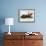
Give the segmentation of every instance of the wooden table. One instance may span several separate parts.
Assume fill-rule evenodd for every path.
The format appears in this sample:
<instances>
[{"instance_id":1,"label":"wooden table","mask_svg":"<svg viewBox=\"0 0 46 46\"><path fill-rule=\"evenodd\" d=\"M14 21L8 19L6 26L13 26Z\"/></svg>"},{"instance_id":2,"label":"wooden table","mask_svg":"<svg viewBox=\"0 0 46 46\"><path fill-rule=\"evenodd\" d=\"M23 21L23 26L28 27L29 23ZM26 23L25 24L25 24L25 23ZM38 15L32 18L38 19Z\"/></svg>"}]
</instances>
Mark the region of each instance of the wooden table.
<instances>
[{"instance_id":1,"label":"wooden table","mask_svg":"<svg viewBox=\"0 0 46 46\"><path fill-rule=\"evenodd\" d=\"M26 32L11 32L11 35L8 35L6 31L4 34L4 46L43 46L43 35L39 32L34 32L32 33L37 33L39 35L25 35Z\"/></svg>"}]
</instances>

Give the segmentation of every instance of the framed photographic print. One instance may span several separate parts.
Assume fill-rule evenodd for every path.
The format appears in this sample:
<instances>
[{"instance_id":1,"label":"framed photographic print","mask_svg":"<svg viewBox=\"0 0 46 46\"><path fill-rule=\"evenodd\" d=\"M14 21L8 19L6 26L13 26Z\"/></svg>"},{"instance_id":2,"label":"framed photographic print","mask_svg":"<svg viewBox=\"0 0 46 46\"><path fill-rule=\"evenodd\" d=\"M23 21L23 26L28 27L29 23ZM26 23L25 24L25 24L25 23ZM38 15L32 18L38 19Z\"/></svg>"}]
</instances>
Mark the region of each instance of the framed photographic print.
<instances>
[{"instance_id":1,"label":"framed photographic print","mask_svg":"<svg viewBox=\"0 0 46 46\"><path fill-rule=\"evenodd\" d=\"M19 22L35 22L35 9L20 9L18 10Z\"/></svg>"}]
</instances>

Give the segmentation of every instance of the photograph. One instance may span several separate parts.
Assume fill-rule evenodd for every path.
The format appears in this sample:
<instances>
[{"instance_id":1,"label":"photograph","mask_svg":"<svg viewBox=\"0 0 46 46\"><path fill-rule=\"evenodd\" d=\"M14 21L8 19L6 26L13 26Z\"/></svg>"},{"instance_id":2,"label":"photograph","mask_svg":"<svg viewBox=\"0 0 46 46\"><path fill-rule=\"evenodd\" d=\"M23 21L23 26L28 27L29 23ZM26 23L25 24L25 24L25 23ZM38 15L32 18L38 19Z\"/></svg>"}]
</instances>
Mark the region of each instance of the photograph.
<instances>
[{"instance_id":1,"label":"photograph","mask_svg":"<svg viewBox=\"0 0 46 46\"><path fill-rule=\"evenodd\" d=\"M19 13L18 14L19 18L19 22L34 22L35 20L35 9L19 9Z\"/></svg>"}]
</instances>

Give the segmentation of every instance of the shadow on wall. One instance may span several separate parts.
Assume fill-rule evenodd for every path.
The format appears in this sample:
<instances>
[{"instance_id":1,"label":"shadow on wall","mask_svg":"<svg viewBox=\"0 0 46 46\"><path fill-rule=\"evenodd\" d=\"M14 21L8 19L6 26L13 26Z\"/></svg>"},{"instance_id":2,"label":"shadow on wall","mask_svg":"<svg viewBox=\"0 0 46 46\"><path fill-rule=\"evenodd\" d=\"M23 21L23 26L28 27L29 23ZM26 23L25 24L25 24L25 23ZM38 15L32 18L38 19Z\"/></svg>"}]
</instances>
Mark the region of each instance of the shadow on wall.
<instances>
[{"instance_id":1,"label":"shadow on wall","mask_svg":"<svg viewBox=\"0 0 46 46\"><path fill-rule=\"evenodd\" d=\"M5 17L4 16L0 16L0 46L3 46L3 34L5 33L2 33L2 26L5 22Z\"/></svg>"},{"instance_id":2,"label":"shadow on wall","mask_svg":"<svg viewBox=\"0 0 46 46\"><path fill-rule=\"evenodd\" d=\"M4 16L0 16L0 33L2 33L2 25L4 25L5 21L5 17Z\"/></svg>"}]
</instances>

